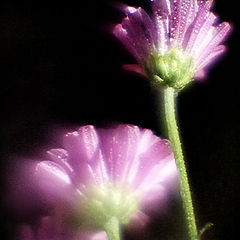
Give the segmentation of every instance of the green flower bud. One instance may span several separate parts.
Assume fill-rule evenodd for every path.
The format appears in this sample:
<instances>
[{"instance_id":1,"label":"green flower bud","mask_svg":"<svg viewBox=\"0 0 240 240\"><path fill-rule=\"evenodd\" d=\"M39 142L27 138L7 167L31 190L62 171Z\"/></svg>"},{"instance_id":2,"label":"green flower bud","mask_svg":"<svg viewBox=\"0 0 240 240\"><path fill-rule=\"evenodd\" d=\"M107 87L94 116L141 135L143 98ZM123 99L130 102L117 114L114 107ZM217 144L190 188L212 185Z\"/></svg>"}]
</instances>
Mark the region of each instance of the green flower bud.
<instances>
[{"instance_id":1,"label":"green flower bud","mask_svg":"<svg viewBox=\"0 0 240 240\"><path fill-rule=\"evenodd\" d=\"M154 53L150 54L149 58L145 65L145 71L155 84L165 87L172 87L178 90L181 90L193 80L194 72L194 66L192 58L187 54L183 51L176 48L172 48L167 52L163 55L158 54Z\"/></svg>"}]
</instances>

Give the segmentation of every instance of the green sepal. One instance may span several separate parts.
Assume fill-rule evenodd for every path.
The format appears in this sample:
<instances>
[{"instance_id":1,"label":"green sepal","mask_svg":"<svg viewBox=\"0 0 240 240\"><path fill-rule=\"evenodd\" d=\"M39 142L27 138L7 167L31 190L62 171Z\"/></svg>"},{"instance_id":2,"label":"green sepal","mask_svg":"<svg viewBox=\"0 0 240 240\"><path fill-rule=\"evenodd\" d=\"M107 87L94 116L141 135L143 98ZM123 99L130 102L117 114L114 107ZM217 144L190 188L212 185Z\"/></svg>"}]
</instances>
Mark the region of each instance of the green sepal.
<instances>
[{"instance_id":1,"label":"green sepal","mask_svg":"<svg viewBox=\"0 0 240 240\"><path fill-rule=\"evenodd\" d=\"M195 69L192 58L188 54L181 50L176 48L172 48L163 55L156 53L151 53L144 66L145 71L154 84L158 85L161 87L171 87L177 90L181 90L186 86L193 80Z\"/></svg>"}]
</instances>

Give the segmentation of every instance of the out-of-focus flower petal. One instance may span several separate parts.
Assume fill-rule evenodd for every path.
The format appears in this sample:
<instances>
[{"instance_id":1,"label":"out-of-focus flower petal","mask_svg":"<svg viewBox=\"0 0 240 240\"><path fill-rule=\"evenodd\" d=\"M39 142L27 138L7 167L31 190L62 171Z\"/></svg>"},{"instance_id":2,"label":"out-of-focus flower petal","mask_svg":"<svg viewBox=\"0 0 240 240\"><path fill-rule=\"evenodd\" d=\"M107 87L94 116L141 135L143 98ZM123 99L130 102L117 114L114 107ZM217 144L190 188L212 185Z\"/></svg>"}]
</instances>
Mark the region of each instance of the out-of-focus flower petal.
<instances>
[{"instance_id":1,"label":"out-of-focus flower petal","mask_svg":"<svg viewBox=\"0 0 240 240\"><path fill-rule=\"evenodd\" d=\"M36 240L35 235L34 237L34 233L33 231L29 225L23 225L20 230L19 236L19 240Z\"/></svg>"},{"instance_id":2,"label":"out-of-focus flower petal","mask_svg":"<svg viewBox=\"0 0 240 240\"><path fill-rule=\"evenodd\" d=\"M133 181L134 181L135 187L137 187L142 184L145 180L145 179L150 173L153 168L158 165L163 168L169 161L168 157L172 157L171 158L174 163L174 158L172 154L170 146L168 141L160 140L157 142L151 144L153 145L146 150L148 151L141 153L138 157L138 161L137 172L135 177ZM149 189L150 188L151 188L154 183L156 183L151 181L147 183ZM160 180L159 174L158 174L154 176L154 177Z\"/></svg>"},{"instance_id":3,"label":"out-of-focus flower petal","mask_svg":"<svg viewBox=\"0 0 240 240\"><path fill-rule=\"evenodd\" d=\"M84 126L77 131L68 133L65 135L64 142L64 147L67 151L70 156L69 160L69 164L71 165L75 172L75 178L76 176L75 182L83 184L90 179L93 179L92 171L90 166L94 164L97 160L99 155L98 146L98 137L96 132L93 126Z\"/></svg>"},{"instance_id":4,"label":"out-of-focus flower petal","mask_svg":"<svg viewBox=\"0 0 240 240\"><path fill-rule=\"evenodd\" d=\"M83 232L78 234L75 240L108 240L107 234L103 231L99 231L101 232L95 232L97 233L91 232L92 233L88 232Z\"/></svg>"},{"instance_id":5,"label":"out-of-focus flower petal","mask_svg":"<svg viewBox=\"0 0 240 240\"><path fill-rule=\"evenodd\" d=\"M71 175L74 174L74 171L72 167L70 166L69 161L69 157L68 153L65 149L61 149L59 148L57 149L52 149L48 151L47 152L47 153L51 160L52 160L57 163L62 167L63 167L66 172Z\"/></svg>"},{"instance_id":6,"label":"out-of-focus flower petal","mask_svg":"<svg viewBox=\"0 0 240 240\"><path fill-rule=\"evenodd\" d=\"M52 218L53 217L45 216L47 217L42 217L39 224L31 227L30 225L25 225L21 226L20 231L18 238L18 240L108 240L108 238L105 232L103 231L94 232L88 231L83 231L77 232L66 230L64 225L62 228L57 227L58 221Z\"/></svg>"},{"instance_id":7,"label":"out-of-focus flower petal","mask_svg":"<svg viewBox=\"0 0 240 240\"><path fill-rule=\"evenodd\" d=\"M38 163L37 162L34 174L33 183L32 183L44 196L47 200L53 204L55 204L59 202L63 202L70 203L73 199L71 198L75 195L75 191L72 184L71 179L67 173L61 166L54 162L50 161L43 161Z\"/></svg>"},{"instance_id":8,"label":"out-of-focus flower petal","mask_svg":"<svg viewBox=\"0 0 240 240\"><path fill-rule=\"evenodd\" d=\"M121 125L117 127L119 128L106 130L105 129L100 132L101 136L101 147L106 163L109 175L111 181L118 182L120 183L125 181L127 174L131 167L131 163L134 159L137 151L138 144L139 130L137 127L133 127L129 125Z\"/></svg>"}]
</instances>

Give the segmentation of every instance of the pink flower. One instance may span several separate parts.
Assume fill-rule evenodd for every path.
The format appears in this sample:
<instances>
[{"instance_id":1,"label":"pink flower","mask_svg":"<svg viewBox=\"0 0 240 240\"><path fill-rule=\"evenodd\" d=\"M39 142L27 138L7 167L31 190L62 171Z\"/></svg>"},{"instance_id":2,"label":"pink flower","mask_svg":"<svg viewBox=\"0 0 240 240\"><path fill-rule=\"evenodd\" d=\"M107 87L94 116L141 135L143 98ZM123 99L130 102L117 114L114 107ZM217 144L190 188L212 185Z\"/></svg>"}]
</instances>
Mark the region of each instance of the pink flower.
<instances>
[{"instance_id":1,"label":"pink flower","mask_svg":"<svg viewBox=\"0 0 240 240\"><path fill-rule=\"evenodd\" d=\"M170 147L170 143L156 136L149 130L130 125L120 125L115 128L109 129L100 129L96 130L93 126L84 126L79 128L78 131L68 133L64 136L63 143L63 148L52 149L48 152L49 160L42 161L30 164L26 170L31 173L29 184L34 191L38 193L48 206L51 206L52 212L56 219L61 219L82 229L103 229L107 221L113 216L117 218L119 222L123 224L127 223L131 220L139 225L146 221L146 216L141 212L150 209L157 210L161 205L165 204L170 191L176 190L177 180L177 172L174 157Z\"/></svg>"},{"instance_id":2,"label":"pink flower","mask_svg":"<svg viewBox=\"0 0 240 240\"><path fill-rule=\"evenodd\" d=\"M31 226L26 224L21 226L20 229L18 239L21 240L106 240L108 239L106 233L102 231L102 232L93 233L87 232L73 233L73 231L64 231L64 226L60 226L58 220L52 218L52 217L46 216L48 217L42 217L38 226Z\"/></svg>"},{"instance_id":3,"label":"pink flower","mask_svg":"<svg viewBox=\"0 0 240 240\"><path fill-rule=\"evenodd\" d=\"M231 28L228 22L219 22L219 18L210 11L214 0L151 0L153 16L152 18L141 8L129 7L125 7L124 11L126 15L121 24L116 25L114 29L114 34L125 46L137 60L138 65L127 65L128 69L146 75L153 81L163 85L177 88L181 88L191 81L193 77L198 78L204 78L207 67L212 63L221 55L226 51L226 48L222 43L228 35Z\"/></svg>"}]
</instances>

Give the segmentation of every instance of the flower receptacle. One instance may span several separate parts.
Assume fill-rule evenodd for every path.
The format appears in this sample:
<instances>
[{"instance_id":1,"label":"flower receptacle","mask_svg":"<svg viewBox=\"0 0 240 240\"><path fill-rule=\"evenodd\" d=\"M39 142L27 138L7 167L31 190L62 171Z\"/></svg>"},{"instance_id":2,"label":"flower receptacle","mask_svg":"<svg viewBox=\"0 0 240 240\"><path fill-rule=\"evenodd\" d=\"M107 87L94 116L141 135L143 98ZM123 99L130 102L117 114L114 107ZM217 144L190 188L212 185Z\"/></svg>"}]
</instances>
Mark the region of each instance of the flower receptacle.
<instances>
[{"instance_id":1,"label":"flower receptacle","mask_svg":"<svg viewBox=\"0 0 240 240\"><path fill-rule=\"evenodd\" d=\"M175 89L180 90L186 86L193 80L194 74L194 66L192 57L187 54L183 51L176 48L172 48L163 55L156 53L151 53L150 56L146 62L145 67L147 73L150 79L152 79L153 83L158 85L162 87L171 87Z\"/></svg>"},{"instance_id":2,"label":"flower receptacle","mask_svg":"<svg viewBox=\"0 0 240 240\"><path fill-rule=\"evenodd\" d=\"M114 217L118 220L119 224L126 224L129 222L131 215L138 211L138 201L135 193L134 193L128 189L123 188L116 186L112 184L107 184L102 187L96 186L92 186L83 205L85 214L85 219L89 224L94 226L94 227L103 229L105 225L109 221Z\"/></svg>"}]
</instances>

